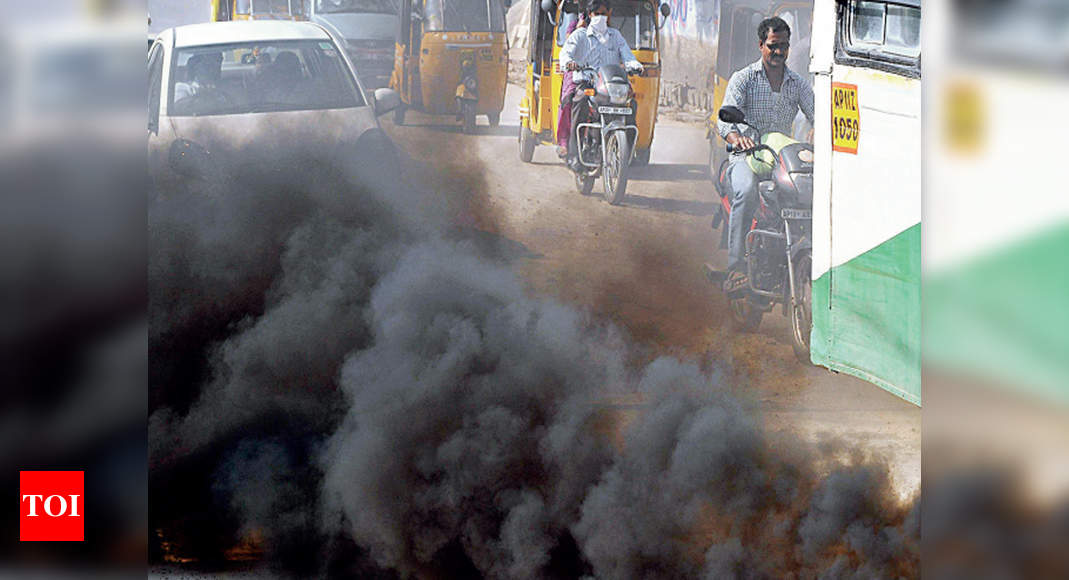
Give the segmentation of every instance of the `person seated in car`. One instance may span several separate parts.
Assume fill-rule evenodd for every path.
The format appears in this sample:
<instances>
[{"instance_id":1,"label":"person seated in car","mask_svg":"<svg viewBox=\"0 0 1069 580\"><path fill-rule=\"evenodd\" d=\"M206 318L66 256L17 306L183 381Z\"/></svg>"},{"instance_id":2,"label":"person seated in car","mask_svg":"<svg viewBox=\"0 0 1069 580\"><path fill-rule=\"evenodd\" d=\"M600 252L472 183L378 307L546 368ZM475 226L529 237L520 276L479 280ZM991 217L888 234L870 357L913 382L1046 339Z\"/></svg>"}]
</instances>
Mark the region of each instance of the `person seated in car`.
<instances>
[{"instance_id":1,"label":"person seated in car","mask_svg":"<svg viewBox=\"0 0 1069 580\"><path fill-rule=\"evenodd\" d=\"M218 52L195 54L188 59L186 66L186 82L176 82L175 87L174 99L176 103L192 97L220 96L223 92L217 87L221 76L221 69L223 58L222 54Z\"/></svg>"},{"instance_id":2,"label":"person seated in car","mask_svg":"<svg viewBox=\"0 0 1069 580\"><path fill-rule=\"evenodd\" d=\"M269 70L270 74L265 76L265 82L261 100L266 103L291 103L303 88L303 81L302 66L296 54L291 51L282 51L277 54Z\"/></svg>"}]
</instances>

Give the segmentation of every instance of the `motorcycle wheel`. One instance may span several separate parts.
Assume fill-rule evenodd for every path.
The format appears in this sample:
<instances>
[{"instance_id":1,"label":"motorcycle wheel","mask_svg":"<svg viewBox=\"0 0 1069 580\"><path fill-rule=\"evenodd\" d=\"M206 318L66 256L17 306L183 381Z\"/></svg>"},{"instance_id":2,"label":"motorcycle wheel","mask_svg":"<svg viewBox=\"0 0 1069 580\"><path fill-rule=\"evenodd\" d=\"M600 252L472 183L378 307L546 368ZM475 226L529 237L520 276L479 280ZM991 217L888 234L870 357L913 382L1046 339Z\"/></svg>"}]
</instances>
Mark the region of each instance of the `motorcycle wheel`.
<instances>
[{"instance_id":1,"label":"motorcycle wheel","mask_svg":"<svg viewBox=\"0 0 1069 580\"><path fill-rule=\"evenodd\" d=\"M622 202L625 196L628 177L628 173L631 157L630 145L625 131L619 130L612 133L607 140L605 161L606 165L603 172L603 181L606 201L613 205L617 205Z\"/></svg>"},{"instance_id":2,"label":"motorcycle wheel","mask_svg":"<svg viewBox=\"0 0 1069 580\"><path fill-rule=\"evenodd\" d=\"M465 134L474 135L476 130L476 117L474 104L469 105L464 105L462 108L462 129Z\"/></svg>"},{"instance_id":3,"label":"motorcycle wheel","mask_svg":"<svg viewBox=\"0 0 1069 580\"><path fill-rule=\"evenodd\" d=\"M805 250L796 257L793 267L797 300L791 312L792 339L792 348L799 361L805 364L812 364L810 348L810 336L812 328L812 259L810 250Z\"/></svg>"},{"instance_id":4,"label":"motorcycle wheel","mask_svg":"<svg viewBox=\"0 0 1069 580\"><path fill-rule=\"evenodd\" d=\"M537 144L534 134L529 128L521 125L519 137L519 153L521 161L528 163L532 161L534 152Z\"/></svg>"},{"instance_id":5,"label":"motorcycle wheel","mask_svg":"<svg viewBox=\"0 0 1069 580\"><path fill-rule=\"evenodd\" d=\"M498 127L500 123L500 112L496 112L494 113L489 113L487 116L490 127Z\"/></svg>"},{"instance_id":6,"label":"motorcycle wheel","mask_svg":"<svg viewBox=\"0 0 1069 580\"><path fill-rule=\"evenodd\" d=\"M586 196L590 194L593 188L595 177L582 173L575 172L574 176L577 190L581 195Z\"/></svg>"},{"instance_id":7,"label":"motorcycle wheel","mask_svg":"<svg viewBox=\"0 0 1069 580\"><path fill-rule=\"evenodd\" d=\"M405 122L406 109L404 105L402 104L395 109L393 118L395 126L403 126Z\"/></svg>"}]
</instances>

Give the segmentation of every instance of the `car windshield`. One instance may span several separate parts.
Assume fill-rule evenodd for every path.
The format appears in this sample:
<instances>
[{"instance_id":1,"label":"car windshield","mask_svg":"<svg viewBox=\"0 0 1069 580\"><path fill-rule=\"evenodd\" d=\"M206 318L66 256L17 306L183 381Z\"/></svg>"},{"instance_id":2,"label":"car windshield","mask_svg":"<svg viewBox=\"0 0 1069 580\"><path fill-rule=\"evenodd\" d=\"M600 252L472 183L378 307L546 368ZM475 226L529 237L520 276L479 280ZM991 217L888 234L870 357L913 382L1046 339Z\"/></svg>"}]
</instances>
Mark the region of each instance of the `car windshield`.
<instances>
[{"instance_id":1,"label":"car windshield","mask_svg":"<svg viewBox=\"0 0 1069 580\"><path fill-rule=\"evenodd\" d=\"M657 50L656 38L656 25L654 17L654 4L649 2L614 2L610 19L610 25L619 30L632 50L643 49Z\"/></svg>"},{"instance_id":2,"label":"car windshield","mask_svg":"<svg viewBox=\"0 0 1069 580\"><path fill-rule=\"evenodd\" d=\"M393 0L315 0L316 4L316 13L322 14L329 13L370 13L397 14L397 9Z\"/></svg>"},{"instance_id":3,"label":"car windshield","mask_svg":"<svg viewBox=\"0 0 1069 580\"><path fill-rule=\"evenodd\" d=\"M173 116L195 116L344 108L364 106L365 102L346 64L330 40L297 40L293 41L268 41L182 48L178 50L171 77L169 114Z\"/></svg>"},{"instance_id":4,"label":"car windshield","mask_svg":"<svg viewBox=\"0 0 1069 580\"><path fill-rule=\"evenodd\" d=\"M425 31L474 32L503 32L505 28L505 15L500 0L427 0L425 4L426 8L426 20Z\"/></svg>"}]
</instances>

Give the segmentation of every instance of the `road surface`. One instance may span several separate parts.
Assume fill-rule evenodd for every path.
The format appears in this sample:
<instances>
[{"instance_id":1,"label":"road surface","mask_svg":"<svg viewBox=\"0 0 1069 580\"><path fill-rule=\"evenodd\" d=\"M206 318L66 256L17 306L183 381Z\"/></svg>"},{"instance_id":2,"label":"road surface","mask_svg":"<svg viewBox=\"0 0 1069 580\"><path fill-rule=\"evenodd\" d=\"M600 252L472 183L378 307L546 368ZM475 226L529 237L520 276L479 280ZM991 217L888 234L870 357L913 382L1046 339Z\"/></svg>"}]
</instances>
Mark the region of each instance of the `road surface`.
<instances>
[{"instance_id":1,"label":"road surface","mask_svg":"<svg viewBox=\"0 0 1069 580\"><path fill-rule=\"evenodd\" d=\"M481 135L462 135L451 117L429 117L409 110L404 127L394 127L385 115L383 126L413 158L472 165L484 174L476 186L485 190L477 226L508 239L523 250L516 266L533 293L552 296L616 322L653 355L674 354L721 370L728 387L752 402L771 431L786 431L814 441L838 443L843 452L863 451L888 460L898 494L906 499L920 488L921 409L862 380L798 363L791 352L789 320L776 310L766 315L757 333L738 334L729 329L727 304L721 294L704 279L701 266L705 261L723 267L727 251L718 250L719 233L711 229L715 193L706 175L707 144L702 127L662 117L657 126L649 167L634 169L623 205L612 207L602 200L600 178L591 197L578 194L570 172L558 161L553 147L538 146L532 164L521 163L518 156L518 105L523 89L509 84L500 127L490 129L480 117ZM470 154L477 163L463 160Z\"/></svg>"}]
</instances>

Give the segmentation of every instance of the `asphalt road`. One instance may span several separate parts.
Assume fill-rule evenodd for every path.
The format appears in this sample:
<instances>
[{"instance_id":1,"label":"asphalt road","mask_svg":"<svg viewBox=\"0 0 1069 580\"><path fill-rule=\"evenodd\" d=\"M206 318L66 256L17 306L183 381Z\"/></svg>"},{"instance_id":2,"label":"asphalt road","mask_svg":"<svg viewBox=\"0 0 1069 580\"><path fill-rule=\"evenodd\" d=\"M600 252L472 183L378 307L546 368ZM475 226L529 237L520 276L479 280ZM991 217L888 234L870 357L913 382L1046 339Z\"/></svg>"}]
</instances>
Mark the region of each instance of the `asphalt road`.
<instances>
[{"instance_id":1,"label":"asphalt road","mask_svg":"<svg viewBox=\"0 0 1069 580\"><path fill-rule=\"evenodd\" d=\"M701 269L704 261L723 266L727 252L718 248L719 233L710 228L716 196L705 170L708 148L702 127L662 117L657 126L649 167L634 169L623 205L611 206L601 199L602 184L599 178L590 197L578 194L570 172L558 161L553 147L538 146L532 164L521 163L518 154L518 103L523 90L510 84L500 127L490 129L480 117L481 135L462 136L451 117L431 117L410 111L404 127L393 127L386 115L383 126L412 157L432 163L461 164L482 175L471 186L480 189L480 207L471 224L504 238L515 248L517 268L533 293L552 296L616 322L653 355L670 354L700 361L718 372L727 386L752 403L771 431L784 431L817 442L837 445L844 455L861 451L887 460L898 493L905 498L920 489L921 409L863 381L796 362L791 349L789 321L776 310L767 315L756 333L738 334L729 329L727 304L720 293L706 282Z\"/></svg>"}]
</instances>

